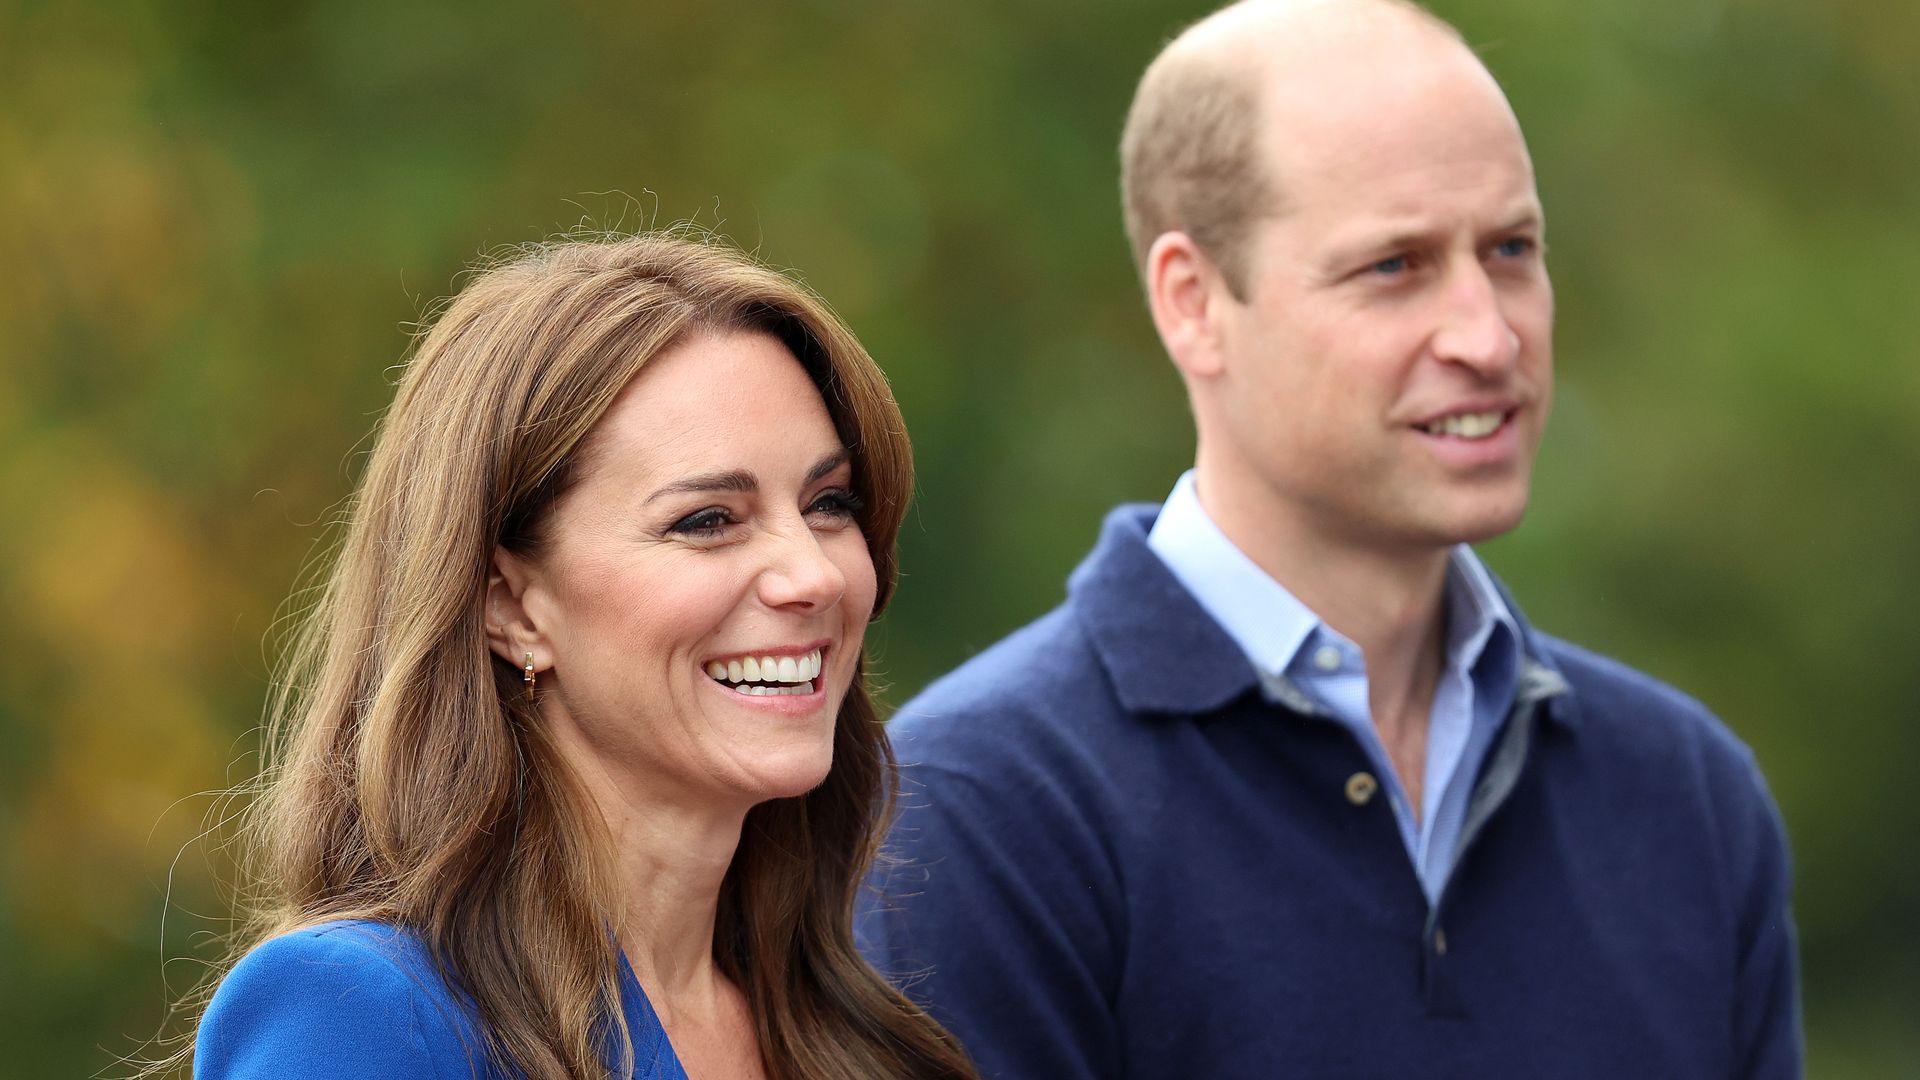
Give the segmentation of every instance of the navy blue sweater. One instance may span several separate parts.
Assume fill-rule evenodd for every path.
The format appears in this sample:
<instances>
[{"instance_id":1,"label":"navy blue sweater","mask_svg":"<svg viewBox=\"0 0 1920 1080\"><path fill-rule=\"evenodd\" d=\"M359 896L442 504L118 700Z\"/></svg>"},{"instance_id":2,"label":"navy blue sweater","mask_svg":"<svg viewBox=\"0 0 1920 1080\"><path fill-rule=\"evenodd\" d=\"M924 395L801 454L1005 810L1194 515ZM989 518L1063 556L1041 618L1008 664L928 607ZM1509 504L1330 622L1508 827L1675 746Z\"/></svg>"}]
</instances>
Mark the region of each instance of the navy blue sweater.
<instances>
[{"instance_id":1,"label":"navy blue sweater","mask_svg":"<svg viewBox=\"0 0 1920 1080\"><path fill-rule=\"evenodd\" d=\"M1801 1073L1795 950L1783 829L1750 753L1699 704L1650 678L1525 627L1522 692L1478 778L1460 853L1438 902L1430 909L1385 801L1360 775L1372 768L1359 744L1285 684L1263 684L1243 655L1145 546L1154 507L1126 507L1111 515L1099 546L1071 578L1067 603L950 674L902 709L890 729L904 767L900 818L858 926L869 957L951 1028L989 1076L1059 1080L1099 1077L1793 1077Z\"/></svg>"}]
</instances>

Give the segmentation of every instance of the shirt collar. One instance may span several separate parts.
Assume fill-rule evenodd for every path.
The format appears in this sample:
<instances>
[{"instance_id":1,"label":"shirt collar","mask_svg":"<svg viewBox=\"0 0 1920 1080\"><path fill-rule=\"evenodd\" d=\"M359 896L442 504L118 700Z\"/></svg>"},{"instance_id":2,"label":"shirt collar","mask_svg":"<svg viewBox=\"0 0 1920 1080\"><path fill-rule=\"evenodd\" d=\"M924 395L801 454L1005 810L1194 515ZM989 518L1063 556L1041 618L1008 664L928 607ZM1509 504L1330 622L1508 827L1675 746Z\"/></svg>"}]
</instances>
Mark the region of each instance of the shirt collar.
<instances>
[{"instance_id":1,"label":"shirt collar","mask_svg":"<svg viewBox=\"0 0 1920 1080\"><path fill-rule=\"evenodd\" d=\"M1522 653L1520 628L1501 591L1479 557L1463 543L1452 550L1448 570L1448 661L1474 680L1479 690L1502 702L1511 699Z\"/></svg>"},{"instance_id":2,"label":"shirt collar","mask_svg":"<svg viewBox=\"0 0 1920 1080\"><path fill-rule=\"evenodd\" d=\"M1217 621L1259 671L1272 676L1283 673L1321 625L1321 619L1256 564L1221 531L1199 500L1192 470L1181 475L1148 534L1147 544L1205 611Z\"/></svg>"},{"instance_id":3,"label":"shirt collar","mask_svg":"<svg viewBox=\"0 0 1920 1080\"><path fill-rule=\"evenodd\" d=\"M1207 613L1147 544L1148 533L1160 508L1149 503L1118 506L1107 515L1098 543L1068 579L1068 611L1087 635L1122 707L1131 712L1192 716L1212 712L1261 686L1261 679L1233 638ZM1521 651L1516 697L1523 701L1554 699L1546 714L1565 726L1577 726L1579 711L1575 694L1552 660L1548 639L1534 631L1495 579L1493 583L1517 627Z\"/></svg>"},{"instance_id":4,"label":"shirt collar","mask_svg":"<svg viewBox=\"0 0 1920 1080\"><path fill-rule=\"evenodd\" d=\"M1354 657L1358 650L1241 551L1219 528L1199 500L1192 470L1180 476L1147 537L1147 544L1200 605L1223 628L1260 672L1268 676L1291 674L1311 678L1315 669L1303 656L1310 643L1325 643ZM1451 550L1447 575L1448 609L1447 662L1476 680L1492 680L1485 688L1501 701L1510 698L1520 649L1517 623L1486 567L1464 543Z\"/></svg>"}]
</instances>

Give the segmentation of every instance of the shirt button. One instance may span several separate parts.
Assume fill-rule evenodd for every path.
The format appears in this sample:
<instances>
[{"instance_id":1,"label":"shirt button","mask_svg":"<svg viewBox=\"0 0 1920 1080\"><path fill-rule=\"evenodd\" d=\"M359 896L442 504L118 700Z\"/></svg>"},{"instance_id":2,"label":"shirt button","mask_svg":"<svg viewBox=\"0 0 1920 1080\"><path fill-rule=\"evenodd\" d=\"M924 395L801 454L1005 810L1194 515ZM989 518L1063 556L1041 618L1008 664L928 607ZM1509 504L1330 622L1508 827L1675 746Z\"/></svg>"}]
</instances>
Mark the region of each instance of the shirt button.
<instances>
[{"instance_id":1,"label":"shirt button","mask_svg":"<svg viewBox=\"0 0 1920 1080\"><path fill-rule=\"evenodd\" d=\"M1436 955L1443 956L1447 955L1448 948L1446 936L1443 929L1436 929L1433 936L1433 948Z\"/></svg>"},{"instance_id":2,"label":"shirt button","mask_svg":"<svg viewBox=\"0 0 1920 1080\"><path fill-rule=\"evenodd\" d=\"M1361 771L1350 775L1345 786L1345 793L1350 802L1356 806L1364 806L1369 802L1378 789L1378 782L1369 772Z\"/></svg>"},{"instance_id":3,"label":"shirt button","mask_svg":"<svg viewBox=\"0 0 1920 1080\"><path fill-rule=\"evenodd\" d=\"M1334 672L1339 670L1342 664L1342 655L1337 647L1330 645L1323 645L1316 650L1313 660L1316 667L1323 672Z\"/></svg>"}]
</instances>

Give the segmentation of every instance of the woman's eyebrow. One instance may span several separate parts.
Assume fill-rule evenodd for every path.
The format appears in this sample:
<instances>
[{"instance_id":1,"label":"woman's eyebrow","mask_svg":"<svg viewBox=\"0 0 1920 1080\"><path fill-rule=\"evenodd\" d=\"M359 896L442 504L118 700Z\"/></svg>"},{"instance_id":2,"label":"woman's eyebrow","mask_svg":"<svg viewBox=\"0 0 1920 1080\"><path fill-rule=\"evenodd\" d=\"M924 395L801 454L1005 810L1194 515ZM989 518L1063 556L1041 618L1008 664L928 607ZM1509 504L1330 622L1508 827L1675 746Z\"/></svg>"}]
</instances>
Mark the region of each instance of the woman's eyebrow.
<instances>
[{"instance_id":1,"label":"woman's eyebrow","mask_svg":"<svg viewBox=\"0 0 1920 1080\"><path fill-rule=\"evenodd\" d=\"M719 491L750 493L758 490L758 479L752 471L736 469L699 474L676 480L660 488L648 496L643 505L671 495ZM806 474L805 483L810 485L829 475L849 461L850 455L844 448L830 453L815 464Z\"/></svg>"},{"instance_id":2,"label":"woman's eyebrow","mask_svg":"<svg viewBox=\"0 0 1920 1080\"><path fill-rule=\"evenodd\" d=\"M670 495L715 491L752 492L758 489L757 477L750 471L736 469L700 474L676 480L660 488L647 497L643 506Z\"/></svg>"},{"instance_id":3,"label":"woman's eyebrow","mask_svg":"<svg viewBox=\"0 0 1920 1080\"><path fill-rule=\"evenodd\" d=\"M805 483L810 485L824 478L849 461L850 454L844 449L840 449L829 454L818 462L810 469L805 478Z\"/></svg>"}]
</instances>

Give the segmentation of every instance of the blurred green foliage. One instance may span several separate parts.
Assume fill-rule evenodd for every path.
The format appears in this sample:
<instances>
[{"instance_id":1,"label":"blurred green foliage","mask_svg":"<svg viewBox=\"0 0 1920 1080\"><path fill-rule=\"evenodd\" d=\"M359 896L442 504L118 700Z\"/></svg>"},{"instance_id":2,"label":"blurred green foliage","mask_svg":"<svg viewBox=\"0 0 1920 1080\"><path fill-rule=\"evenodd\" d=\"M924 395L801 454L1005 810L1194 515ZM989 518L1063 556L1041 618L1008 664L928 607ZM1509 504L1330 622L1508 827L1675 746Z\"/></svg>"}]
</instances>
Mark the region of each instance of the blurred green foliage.
<instances>
[{"instance_id":1,"label":"blurred green foliage","mask_svg":"<svg viewBox=\"0 0 1920 1080\"><path fill-rule=\"evenodd\" d=\"M1185 405L1142 310L1117 216L1114 142L1134 79L1167 34L1205 9L1192 2L773 3L473 5L448 2L0 2L0 486L9 519L0 536L0 1028L6 1076L84 1076L155 1030L169 993L200 978L223 913L218 854L199 843L219 789L251 771L275 614L353 475L416 318L478 253L582 225L634 228L691 217L804 274L850 321L891 373L916 438L921 478L898 605L875 635L893 701L1051 604L1110 503L1161 497L1191 454ZM1783 807L1796 848L1811 1074L1821 1077L1920 1075L1919 669L1913 625L1920 586L1920 306L1917 301L1920 8L1905 0L1451 0L1442 4L1505 81L1530 136L1552 225L1561 390L1528 524L1487 550L1539 623L1678 683L1714 706L1757 751Z\"/></svg>"}]
</instances>

